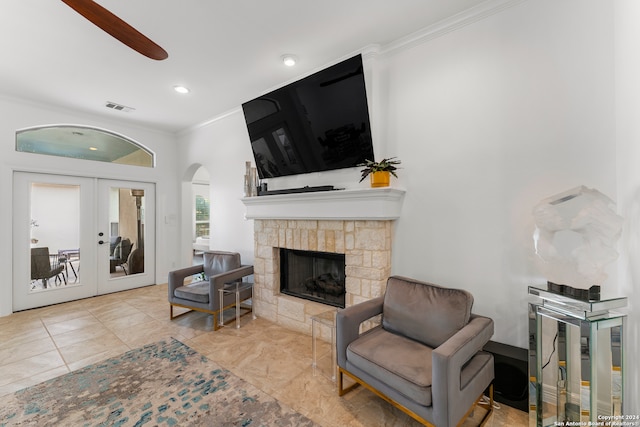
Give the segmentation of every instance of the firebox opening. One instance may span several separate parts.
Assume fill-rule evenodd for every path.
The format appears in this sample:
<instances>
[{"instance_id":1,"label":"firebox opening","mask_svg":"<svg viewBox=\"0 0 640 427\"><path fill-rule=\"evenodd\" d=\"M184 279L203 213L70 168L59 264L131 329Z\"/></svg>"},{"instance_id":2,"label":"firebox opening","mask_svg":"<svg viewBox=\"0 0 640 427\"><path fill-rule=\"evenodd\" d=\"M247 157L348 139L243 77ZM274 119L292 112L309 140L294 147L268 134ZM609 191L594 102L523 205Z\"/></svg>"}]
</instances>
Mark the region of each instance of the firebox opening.
<instances>
[{"instance_id":1,"label":"firebox opening","mask_svg":"<svg viewBox=\"0 0 640 427\"><path fill-rule=\"evenodd\" d=\"M280 289L282 293L342 308L345 307L345 254L286 249L280 248Z\"/></svg>"}]
</instances>

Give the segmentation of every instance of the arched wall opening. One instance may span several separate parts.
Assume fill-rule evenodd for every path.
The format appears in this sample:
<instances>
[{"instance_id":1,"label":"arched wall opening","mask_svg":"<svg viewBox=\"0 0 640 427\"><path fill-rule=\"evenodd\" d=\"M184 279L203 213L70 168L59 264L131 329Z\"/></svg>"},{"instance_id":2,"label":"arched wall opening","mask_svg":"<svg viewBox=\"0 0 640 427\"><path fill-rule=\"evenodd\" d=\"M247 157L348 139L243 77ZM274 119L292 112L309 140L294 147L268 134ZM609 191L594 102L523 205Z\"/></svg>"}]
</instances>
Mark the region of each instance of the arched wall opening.
<instances>
[{"instance_id":1,"label":"arched wall opening","mask_svg":"<svg viewBox=\"0 0 640 427\"><path fill-rule=\"evenodd\" d=\"M181 209L182 220L181 259L181 265L185 266L202 263L202 253L210 248L211 206L211 197L210 176L208 171L202 164L193 164L185 171L181 184Z\"/></svg>"}]
</instances>

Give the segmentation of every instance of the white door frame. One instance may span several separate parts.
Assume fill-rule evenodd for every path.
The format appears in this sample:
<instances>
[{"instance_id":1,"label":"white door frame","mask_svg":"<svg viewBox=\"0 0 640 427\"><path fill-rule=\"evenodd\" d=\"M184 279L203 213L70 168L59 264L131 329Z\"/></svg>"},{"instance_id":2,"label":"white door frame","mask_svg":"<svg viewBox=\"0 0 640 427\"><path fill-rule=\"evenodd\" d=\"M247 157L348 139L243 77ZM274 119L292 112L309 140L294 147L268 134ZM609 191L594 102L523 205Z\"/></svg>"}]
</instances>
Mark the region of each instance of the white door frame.
<instances>
[{"instance_id":1,"label":"white door frame","mask_svg":"<svg viewBox=\"0 0 640 427\"><path fill-rule=\"evenodd\" d=\"M130 181L121 181L91 177L73 176L31 172L14 171L13 182L13 301L12 311L16 311L59 303L148 285L155 284L155 184ZM79 223L82 272L78 282L64 286L57 286L43 292L30 292L30 281L31 261L30 252L31 186L33 182L67 185L80 185ZM108 197L104 189L117 184L124 188L141 188L145 190L145 253L144 272L122 278L111 278L109 273L108 210ZM106 234L106 244L99 245L99 230Z\"/></svg>"}]
</instances>

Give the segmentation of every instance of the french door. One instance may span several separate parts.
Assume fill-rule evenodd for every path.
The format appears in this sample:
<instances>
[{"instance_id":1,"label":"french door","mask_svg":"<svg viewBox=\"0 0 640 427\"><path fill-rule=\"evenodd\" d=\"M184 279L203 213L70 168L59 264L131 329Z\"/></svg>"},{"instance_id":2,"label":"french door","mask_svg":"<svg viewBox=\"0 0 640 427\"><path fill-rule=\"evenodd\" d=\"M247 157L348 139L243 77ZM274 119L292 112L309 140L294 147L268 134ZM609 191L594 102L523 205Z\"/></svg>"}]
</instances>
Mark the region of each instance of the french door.
<instances>
[{"instance_id":1,"label":"french door","mask_svg":"<svg viewBox=\"0 0 640 427\"><path fill-rule=\"evenodd\" d=\"M13 186L13 311L37 307L154 284L155 278L155 186L148 183L20 172L15 172Z\"/></svg>"}]
</instances>

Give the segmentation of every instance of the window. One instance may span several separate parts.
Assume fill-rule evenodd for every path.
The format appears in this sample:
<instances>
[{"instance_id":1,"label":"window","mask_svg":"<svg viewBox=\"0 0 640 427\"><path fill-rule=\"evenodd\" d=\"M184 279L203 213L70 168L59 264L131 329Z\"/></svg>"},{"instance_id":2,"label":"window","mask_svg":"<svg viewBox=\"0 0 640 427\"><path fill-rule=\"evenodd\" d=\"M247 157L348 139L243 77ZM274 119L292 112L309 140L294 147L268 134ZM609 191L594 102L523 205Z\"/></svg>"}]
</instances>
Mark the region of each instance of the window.
<instances>
[{"instance_id":1,"label":"window","mask_svg":"<svg viewBox=\"0 0 640 427\"><path fill-rule=\"evenodd\" d=\"M208 197L201 195L197 194L195 197L195 237L204 237L209 235L210 203Z\"/></svg>"},{"instance_id":2,"label":"window","mask_svg":"<svg viewBox=\"0 0 640 427\"><path fill-rule=\"evenodd\" d=\"M39 154L105 162L147 167L155 167L155 158L153 153L134 140L110 131L96 128L71 125L54 125L52 126L42 126L24 129L16 132L16 151Z\"/></svg>"}]
</instances>

